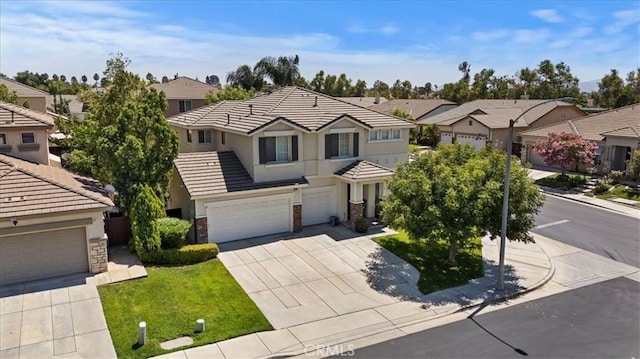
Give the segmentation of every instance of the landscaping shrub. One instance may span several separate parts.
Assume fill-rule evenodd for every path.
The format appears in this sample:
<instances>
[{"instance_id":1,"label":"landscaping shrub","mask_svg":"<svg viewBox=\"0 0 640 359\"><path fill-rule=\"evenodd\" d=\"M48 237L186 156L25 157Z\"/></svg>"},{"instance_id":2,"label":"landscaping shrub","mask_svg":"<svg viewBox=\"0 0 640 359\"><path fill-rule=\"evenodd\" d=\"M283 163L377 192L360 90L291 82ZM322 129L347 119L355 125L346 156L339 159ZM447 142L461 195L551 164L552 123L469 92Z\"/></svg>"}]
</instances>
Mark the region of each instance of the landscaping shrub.
<instances>
[{"instance_id":1,"label":"landscaping shrub","mask_svg":"<svg viewBox=\"0 0 640 359\"><path fill-rule=\"evenodd\" d=\"M587 179L585 176L581 176L577 175L575 176L569 176L569 178L568 183L570 188L577 187L581 186L587 183Z\"/></svg>"},{"instance_id":2,"label":"landscaping shrub","mask_svg":"<svg viewBox=\"0 0 640 359\"><path fill-rule=\"evenodd\" d=\"M609 173L609 177L611 181L615 184L617 184L620 179L624 176L624 172L622 171L617 170L613 170Z\"/></svg>"},{"instance_id":3,"label":"landscaping shrub","mask_svg":"<svg viewBox=\"0 0 640 359\"><path fill-rule=\"evenodd\" d=\"M170 265L184 265L202 262L216 257L219 252L218 246L213 243L186 245L180 248L160 249L157 251L145 254L141 259L147 263Z\"/></svg>"},{"instance_id":4,"label":"landscaping shrub","mask_svg":"<svg viewBox=\"0 0 640 359\"><path fill-rule=\"evenodd\" d=\"M165 217L157 220L156 222L161 241L161 248L165 249L174 248L180 248L183 244L186 238L188 232L191 226L191 222L182 219L169 217Z\"/></svg>"},{"instance_id":5,"label":"landscaping shrub","mask_svg":"<svg viewBox=\"0 0 640 359\"><path fill-rule=\"evenodd\" d=\"M164 214L164 203L155 193L149 185L136 186L134 191L135 195L130 205L129 212L134 247L139 257L149 253L155 252L161 248L161 242L157 226L157 219L161 218Z\"/></svg>"},{"instance_id":6,"label":"landscaping shrub","mask_svg":"<svg viewBox=\"0 0 640 359\"><path fill-rule=\"evenodd\" d=\"M370 225L369 221L364 218L361 218L357 220L355 224L355 231L358 233L367 233L368 230Z\"/></svg>"},{"instance_id":7,"label":"landscaping shrub","mask_svg":"<svg viewBox=\"0 0 640 359\"><path fill-rule=\"evenodd\" d=\"M599 181L595 187L594 189L594 193L597 194L601 194L605 193L609 191L611 187L611 185L610 185L604 181Z\"/></svg>"}]
</instances>

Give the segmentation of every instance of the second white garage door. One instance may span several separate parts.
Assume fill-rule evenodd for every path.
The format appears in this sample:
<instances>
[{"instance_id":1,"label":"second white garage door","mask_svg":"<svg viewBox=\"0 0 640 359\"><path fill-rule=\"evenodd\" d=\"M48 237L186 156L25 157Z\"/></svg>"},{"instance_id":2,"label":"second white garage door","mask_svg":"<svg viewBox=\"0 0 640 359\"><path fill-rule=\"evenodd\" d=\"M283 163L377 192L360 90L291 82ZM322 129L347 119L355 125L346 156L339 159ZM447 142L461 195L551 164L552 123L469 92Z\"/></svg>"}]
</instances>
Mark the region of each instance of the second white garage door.
<instances>
[{"instance_id":1,"label":"second white garage door","mask_svg":"<svg viewBox=\"0 0 640 359\"><path fill-rule=\"evenodd\" d=\"M292 212L291 194L282 195L264 196L247 199L234 200L206 203L206 207L208 230L208 241L217 243L271 234L292 231Z\"/></svg>"},{"instance_id":2,"label":"second white garage door","mask_svg":"<svg viewBox=\"0 0 640 359\"><path fill-rule=\"evenodd\" d=\"M328 223L330 216L336 215L337 193L336 186L326 186L328 187L310 188L304 189L302 193L302 224L305 226L323 223Z\"/></svg>"},{"instance_id":3,"label":"second white garage door","mask_svg":"<svg viewBox=\"0 0 640 359\"><path fill-rule=\"evenodd\" d=\"M84 227L17 235L6 237L0 237L0 285L15 283L71 274L88 272L88 256L85 231Z\"/></svg>"},{"instance_id":4,"label":"second white garage door","mask_svg":"<svg viewBox=\"0 0 640 359\"><path fill-rule=\"evenodd\" d=\"M479 150L485 147L487 139L486 137L480 137L468 135L457 135L456 137L456 141L461 144L465 144L469 143L473 145L475 149Z\"/></svg>"}]
</instances>

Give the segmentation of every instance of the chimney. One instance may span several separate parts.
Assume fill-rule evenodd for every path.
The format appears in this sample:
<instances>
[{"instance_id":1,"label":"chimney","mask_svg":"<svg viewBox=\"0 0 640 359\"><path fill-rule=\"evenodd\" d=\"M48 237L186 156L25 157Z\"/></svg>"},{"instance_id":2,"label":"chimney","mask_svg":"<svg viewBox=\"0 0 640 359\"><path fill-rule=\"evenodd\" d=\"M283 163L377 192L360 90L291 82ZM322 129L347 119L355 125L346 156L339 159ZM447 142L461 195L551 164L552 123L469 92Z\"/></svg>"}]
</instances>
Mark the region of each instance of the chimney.
<instances>
[{"instance_id":1,"label":"chimney","mask_svg":"<svg viewBox=\"0 0 640 359\"><path fill-rule=\"evenodd\" d=\"M526 94L521 95L520 98L522 100L529 100L529 95L525 93Z\"/></svg>"},{"instance_id":2,"label":"chimney","mask_svg":"<svg viewBox=\"0 0 640 359\"><path fill-rule=\"evenodd\" d=\"M379 104L380 102L380 95L378 94L377 93L375 99L374 104Z\"/></svg>"},{"instance_id":3,"label":"chimney","mask_svg":"<svg viewBox=\"0 0 640 359\"><path fill-rule=\"evenodd\" d=\"M248 105L250 110L250 115L253 115L253 111L252 110L253 108L253 104L250 104Z\"/></svg>"},{"instance_id":4,"label":"chimney","mask_svg":"<svg viewBox=\"0 0 640 359\"><path fill-rule=\"evenodd\" d=\"M315 99L313 107L317 107L318 105L318 96L315 96Z\"/></svg>"}]
</instances>

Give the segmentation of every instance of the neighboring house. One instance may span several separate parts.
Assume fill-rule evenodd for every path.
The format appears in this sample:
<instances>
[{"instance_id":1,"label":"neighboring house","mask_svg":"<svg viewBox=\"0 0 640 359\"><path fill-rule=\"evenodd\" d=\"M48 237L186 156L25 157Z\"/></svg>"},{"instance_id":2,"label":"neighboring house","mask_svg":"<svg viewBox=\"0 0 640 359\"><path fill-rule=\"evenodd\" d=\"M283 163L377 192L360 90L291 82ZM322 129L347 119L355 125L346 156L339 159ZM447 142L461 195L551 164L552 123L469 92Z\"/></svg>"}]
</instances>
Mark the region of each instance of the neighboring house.
<instances>
[{"instance_id":1,"label":"neighboring house","mask_svg":"<svg viewBox=\"0 0 640 359\"><path fill-rule=\"evenodd\" d=\"M535 165L544 165L542 159L534 152L533 147L537 141L546 139L549 133L569 132L577 134L587 140L593 141L598 144L596 164L600 172L606 173L612 170L625 170L632 151L640 147L640 103L624 107L566 121L556 124L520 133L524 147L521 158L525 162L529 162Z\"/></svg>"},{"instance_id":2,"label":"neighboring house","mask_svg":"<svg viewBox=\"0 0 640 359\"><path fill-rule=\"evenodd\" d=\"M87 106L79 99L77 95L70 95L60 95L56 96L56 102L59 102L61 96L63 101L68 101L69 114L77 117L81 122L84 118ZM53 96L52 96L51 102L53 105Z\"/></svg>"},{"instance_id":3,"label":"neighboring house","mask_svg":"<svg viewBox=\"0 0 640 359\"><path fill-rule=\"evenodd\" d=\"M392 114L394 110L398 109L409 115L412 118L419 124L426 119L454 108L457 106L455 102L439 99L395 99L371 107L371 109L381 112Z\"/></svg>"},{"instance_id":4,"label":"neighboring house","mask_svg":"<svg viewBox=\"0 0 640 359\"><path fill-rule=\"evenodd\" d=\"M114 205L111 200L95 189L96 181L74 175L60 168L25 161L8 155L0 154L0 286L15 283L77 273L99 273L107 270L107 239L104 233L103 212Z\"/></svg>"},{"instance_id":5,"label":"neighboring house","mask_svg":"<svg viewBox=\"0 0 640 359\"><path fill-rule=\"evenodd\" d=\"M505 150L507 144L509 123L511 119L515 119L522 115L514 127L514 142L513 153L519 155L520 148L519 133L524 131L557 123L584 116L584 112L574 105L566 102L556 101L544 103L549 100L537 100L520 99L516 100L477 100L465 103L448 111L430 117L418 122L424 124L436 123L440 132L440 142L444 144L459 143L470 143L479 149L490 143L494 148Z\"/></svg>"},{"instance_id":6,"label":"neighboring house","mask_svg":"<svg viewBox=\"0 0 640 359\"><path fill-rule=\"evenodd\" d=\"M389 101L389 100L383 97L378 96L374 97L335 97L336 99L356 105L368 108Z\"/></svg>"},{"instance_id":7,"label":"neighboring house","mask_svg":"<svg viewBox=\"0 0 640 359\"><path fill-rule=\"evenodd\" d=\"M0 84L3 84L7 86L10 92L15 91L18 97L18 105L22 106L27 102L29 108L43 113L47 113L52 104L50 95L46 92L24 84L4 77L0 77Z\"/></svg>"},{"instance_id":8,"label":"neighboring house","mask_svg":"<svg viewBox=\"0 0 640 359\"><path fill-rule=\"evenodd\" d=\"M50 155L49 151L48 136L53 133L55 125L53 116L41 112L0 101L0 153L5 153L20 158L47 165L51 164L59 166L59 161L55 161L55 156Z\"/></svg>"},{"instance_id":9,"label":"neighboring house","mask_svg":"<svg viewBox=\"0 0 640 359\"><path fill-rule=\"evenodd\" d=\"M168 106L165 112L166 117L170 117L180 113L187 112L205 106L205 94L210 91L217 89L208 84L186 77L179 77L166 83L156 83L149 86L158 90L164 92L168 102Z\"/></svg>"},{"instance_id":10,"label":"neighboring house","mask_svg":"<svg viewBox=\"0 0 640 359\"><path fill-rule=\"evenodd\" d=\"M391 175L396 165L407 160L409 131L414 125L408 121L353 105L319 93L296 87L287 87L274 92L243 101L224 101L169 118L169 123L178 133L180 140L180 153L175 161L176 168L169 191L168 210L180 208L183 218L194 221L195 239L199 242L220 242L282 232L299 231L304 226L330 222L331 217L340 222L348 221L352 228L361 217L375 218L378 214L378 203L384 192L383 180Z\"/></svg>"}]
</instances>

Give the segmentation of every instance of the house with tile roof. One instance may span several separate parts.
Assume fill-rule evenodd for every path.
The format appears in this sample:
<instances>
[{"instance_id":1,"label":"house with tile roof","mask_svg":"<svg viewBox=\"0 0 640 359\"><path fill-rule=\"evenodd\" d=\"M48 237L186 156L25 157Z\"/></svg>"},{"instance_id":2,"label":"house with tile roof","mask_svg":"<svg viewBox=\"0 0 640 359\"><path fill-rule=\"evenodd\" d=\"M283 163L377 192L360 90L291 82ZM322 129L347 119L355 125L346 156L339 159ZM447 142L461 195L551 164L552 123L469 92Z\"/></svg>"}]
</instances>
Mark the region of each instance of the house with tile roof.
<instances>
[{"instance_id":1,"label":"house with tile roof","mask_svg":"<svg viewBox=\"0 0 640 359\"><path fill-rule=\"evenodd\" d=\"M18 103L20 105L27 103L29 108L46 114L49 108L51 108L52 103L50 94L44 91L35 88L5 77L0 77L0 84L5 84L10 91L16 91Z\"/></svg>"},{"instance_id":2,"label":"house with tile roof","mask_svg":"<svg viewBox=\"0 0 640 359\"><path fill-rule=\"evenodd\" d=\"M99 273L107 270L107 238L104 233L103 212L114 206L112 201L100 190L100 186L92 179L75 175L63 169L39 163L28 161L4 154L0 154L0 286L15 283L77 273Z\"/></svg>"},{"instance_id":3,"label":"house with tile roof","mask_svg":"<svg viewBox=\"0 0 640 359\"><path fill-rule=\"evenodd\" d=\"M52 164L59 166L59 162L49 152L49 143L48 139L55 129L54 119L53 115L0 101L0 153L10 154L15 157L47 165Z\"/></svg>"},{"instance_id":4,"label":"house with tile roof","mask_svg":"<svg viewBox=\"0 0 640 359\"><path fill-rule=\"evenodd\" d=\"M546 139L549 133L569 132L577 134L587 140L593 141L598 144L596 162L598 170L602 173L607 173L611 170L626 170L627 164L633 150L640 148L640 103L560 122L555 124L525 131L520 134L524 146L521 157L524 162L528 162L534 165L544 165L542 159L533 151L536 141Z\"/></svg>"},{"instance_id":5,"label":"house with tile roof","mask_svg":"<svg viewBox=\"0 0 640 359\"><path fill-rule=\"evenodd\" d=\"M243 101L224 101L170 117L168 121L180 138L180 149L169 191L168 210L181 208L182 217L194 221L194 239L199 242L221 242L281 232L298 231L304 226L330 222L331 216L353 227L361 217L375 218L378 214L378 203L384 192L384 179L391 175L396 165L407 160L409 129L415 126L410 122L299 87L287 87Z\"/></svg>"},{"instance_id":6,"label":"house with tile roof","mask_svg":"<svg viewBox=\"0 0 640 359\"><path fill-rule=\"evenodd\" d=\"M558 101L519 99L511 100L477 100L466 103L442 113L420 120L418 124L436 124L440 132L440 142L444 144L456 143L471 143L478 149L490 144L495 148L505 150L507 145L509 122L512 119L520 118L514 127L514 140L513 153L519 155L520 146L519 134L524 131L562 122L584 116L584 112L574 105L568 102Z\"/></svg>"},{"instance_id":7,"label":"house with tile roof","mask_svg":"<svg viewBox=\"0 0 640 359\"><path fill-rule=\"evenodd\" d=\"M168 101L168 106L165 112L166 117L169 117L205 106L205 95L210 91L215 91L216 88L208 84L184 76L180 76L165 83L159 83L148 86L164 93Z\"/></svg>"},{"instance_id":8,"label":"house with tile roof","mask_svg":"<svg viewBox=\"0 0 640 359\"><path fill-rule=\"evenodd\" d=\"M363 107L370 107L389 101L389 100L384 97L377 96L373 97L359 96L361 97L334 97L337 99L356 105Z\"/></svg>"},{"instance_id":9,"label":"house with tile roof","mask_svg":"<svg viewBox=\"0 0 640 359\"><path fill-rule=\"evenodd\" d=\"M389 114L393 114L393 111L397 109L401 110L415 120L419 124L423 121L428 118L457 107L456 103L451 101L440 99L394 99L371 107L371 109Z\"/></svg>"}]
</instances>

